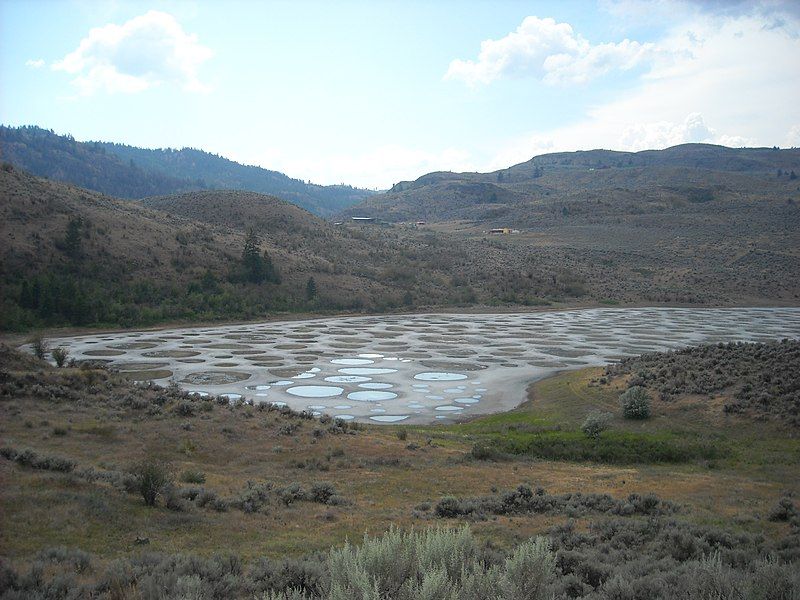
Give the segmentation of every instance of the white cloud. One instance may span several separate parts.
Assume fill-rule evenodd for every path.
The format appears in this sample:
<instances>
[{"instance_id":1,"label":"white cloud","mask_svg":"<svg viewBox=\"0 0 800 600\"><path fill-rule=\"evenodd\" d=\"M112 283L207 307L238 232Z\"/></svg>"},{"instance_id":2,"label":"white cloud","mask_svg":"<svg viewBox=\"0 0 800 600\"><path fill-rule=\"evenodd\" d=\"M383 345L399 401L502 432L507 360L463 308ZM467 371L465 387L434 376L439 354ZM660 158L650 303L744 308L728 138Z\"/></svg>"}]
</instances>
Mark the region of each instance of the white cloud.
<instances>
[{"instance_id":1,"label":"white cloud","mask_svg":"<svg viewBox=\"0 0 800 600\"><path fill-rule=\"evenodd\" d=\"M616 69L628 70L648 60L654 51L653 44L627 40L617 43L606 43L593 45L580 35L575 33L569 23L558 23L553 19L528 16L515 31L500 39L482 41L477 61L456 59L451 61L445 79L460 79L470 85L487 84L503 76L532 76L550 84L563 83L582 83Z\"/></svg>"},{"instance_id":2,"label":"white cloud","mask_svg":"<svg viewBox=\"0 0 800 600\"><path fill-rule=\"evenodd\" d=\"M212 51L198 42L196 35L186 33L174 17L167 13L152 10L121 25L111 24L92 29L75 50L53 64L51 68L77 76L72 81L84 95L89 95L101 90L111 93L133 93L142 91L161 84L175 84L189 92L203 92L209 89L199 79L198 73L199 67L213 55Z\"/></svg>"},{"instance_id":3,"label":"white cloud","mask_svg":"<svg viewBox=\"0 0 800 600\"><path fill-rule=\"evenodd\" d=\"M489 168L499 168L524 161L540 153L599 148L635 151L692 142L703 142L734 146L797 145L800 119L800 81L794 74L800 71L800 21L787 14L782 28L767 28L761 15L718 16L696 15L671 29L657 44L666 51L659 54L636 87L621 91L616 100L591 108L572 124L549 130L531 132L498 148L487 162Z\"/></svg>"},{"instance_id":4,"label":"white cloud","mask_svg":"<svg viewBox=\"0 0 800 600\"><path fill-rule=\"evenodd\" d=\"M25 62L25 66L34 69L40 69L45 65L45 61L42 59L30 59Z\"/></svg>"}]
</instances>

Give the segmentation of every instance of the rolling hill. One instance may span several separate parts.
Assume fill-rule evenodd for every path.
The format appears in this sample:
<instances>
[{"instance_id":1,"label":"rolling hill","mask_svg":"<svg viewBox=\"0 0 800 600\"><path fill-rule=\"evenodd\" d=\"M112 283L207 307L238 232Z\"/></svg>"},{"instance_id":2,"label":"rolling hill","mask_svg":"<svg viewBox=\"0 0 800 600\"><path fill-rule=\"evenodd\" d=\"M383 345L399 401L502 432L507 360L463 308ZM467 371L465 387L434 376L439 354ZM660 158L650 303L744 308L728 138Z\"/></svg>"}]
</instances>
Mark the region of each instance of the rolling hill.
<instances>
[{"instance_id":1,"label":"rolling hill","mask_svg":"<svg viewBox=\"0 0 800 600\"><path fill-rule=\"evenodd\" d=\"M37 178L7 163L0 170L0 274L2 329L23 329L48 325L136 325L179 320L253 319L277 312L374 311L472 305L496 307L508 306L612 304L765 305L796 304L800 295L800 205L793 163L798 151L742 151L694 146L664 151L671 164L602 168L612 158L622 160L619 153L594 152L542 157L494 174L436 173L396 186L393 192L377 196L351 212L362 214L370 210L383 220L430 219L430 225L332 223L273 196L234 190L200 190L149 197L140 201L122 200L59 182ZM281 279L253 280L244 275L243 252L248 230L256 233L258 253L265 252ZM523 230L518 235L489 236L488 226L515 226ZM692 152L715 169L681 166ZM650 161L659 153L638 153L628 159ZM724 156L714 164L711 155Z\"/></svg>"},{"instance_id":2,"label":"rolling hill","mask_svg":"<svg viewBox=\"0 0 800 600\"><path fill-rule=\"evenodd\" d=\"M452 236L428 240L425 233L368 228L339 228L281 199L246 192L209 191L149 199L146 206L138 202L121 200L58 182L38 178L7 164L0 171L0 309L0 328L17 330L46 325L139 325L174 320L200 320L261 318L275 312L348 310L380 311L405 306L439 306L476 301L476 291L488 299L494 263L475 261L480 245ZM248 280L242 270L246 231L251 229L258 235L258 252L265 252L280 274L280 282ZM316 294L308 296L308 279L315 279Z\"/></svg>"},{"instance_id":3,"label":"rolling hill","mask_svg":"<svg viewBox=\"0 0 800 600\"><path fill-rule=\"evenodd\" d=\"M277 196L320 215L330 215L368 197L373 192L343 185L325 186L306 183L277 172L253 166L246 166L213 154L189 148L152 150L104 142L79 142L70 136L61 136L47 130L31 126L15 128L0 126L0 154L3 160L39 176L66 182L116 197L133 199L205 189L232 189L253 191Z\"/></svg>"},{"instance_id":4,"label":"rolling hill","mask_svg":"<svg viewBox=\"0 0 800 600\"><path fill-rule=\"evenodd\" d=\"M391 221L470 221L480 226L533 228L558 223L566 216L589 215L593 218L618 216L622 214L662 214L666 212L696 213L705 211L708 201L800 201L800 149L730 148L705 144L687 144L671 148L633 153L599 150L542 155L509 168L489 173L432 172L413 181L399 182L387 193L373 196L343 212L343 216L364 215Z\"/></svg>"}]
</instances>

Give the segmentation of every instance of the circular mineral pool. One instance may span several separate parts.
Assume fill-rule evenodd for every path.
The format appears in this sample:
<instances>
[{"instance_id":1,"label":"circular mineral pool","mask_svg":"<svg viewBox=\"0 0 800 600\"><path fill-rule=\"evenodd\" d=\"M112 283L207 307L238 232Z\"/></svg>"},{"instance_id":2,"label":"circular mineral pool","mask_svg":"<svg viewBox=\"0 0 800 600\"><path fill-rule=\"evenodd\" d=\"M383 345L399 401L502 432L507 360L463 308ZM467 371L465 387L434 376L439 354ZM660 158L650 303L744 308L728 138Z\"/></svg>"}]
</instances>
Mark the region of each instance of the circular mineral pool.
<instances>
[{"instance_id":1,"label":"circular mineral pool","mask_svg":"<svg viewBox=\"0 0 800 600\"><path fill-rule=\"evenodd\" d=\"M323 410L327 408L325 405L308 405L306 408L310 410Z\"/></svg>"},{"instance_id":2,"label":"circular mineral pool","mask_svg":"<svg viewBox=\"0 0 800 600\"><path fill-rule=\"evenodd\" d=\"M246 386L246 389L251 390L263 391L266 390L270 389L271 385L249 385L251 386Z\"/></svg>"},{"instance_id":3,"label":"circular mineral pool","mask_svg":"<svg viewBox=\"0 0 800 600\"><path fill-rule=\"evenodd\" d=\"M377 382L373 382L371 383L361 383L358 387L365 389L371 389L375 390L386 389L391 389L394 384Z\"/></svg>"},{"instance_id":4,"label":"circular mineral pool","mask_svg":"<svg viewBox=\"0 0 800 600\"><path fill-rule=\"evenodd\" d=\"M455 381L467 379L467 375L458 373L444 372L423 372L415 375L413 379L424 381Z\"/></svg>"},{"instance_id":5,"label":"circular mineral pool","mask_svg":"<svg viewBox=\"0 0 800 600\"><path fill-rule=\"evenodd\" d=\"M370 416L370 420L378 422L389 423L398 422L407 419L409 415L381 415L377 416Z\"/></svg>"},{"instance_id":6,"label":"circular mineral pool","mask_svg":"<svg viewBox=\"0 0 800 600\"><path fill-rule=\"evenodd\" d=\"M296 396L311 398L333 397L341 395L344 390L343 388L334 386L297 386L286 389L287 393Z\"/></svg>"},{"instance_id":7,"label":"circular mineral pool","mask_svg":"<svg viewBox=\"0 0 800 600\"><path fill-rule=\"evenodd\" d=\"M411 409L424 409L425 407L424 405L417 403L413 403L406 405Z\"/></svg>"},{"instance_id":8,"label":"circular mineral pool","mask_svg":"<svg viewBox=\"0 0 800 600\"><path fill-rule=\"evenodd\" d=\"M463 410L463 407L459 406L448 405L444 405L442 406L437 406L434 410L441 411L458 411Z\"/></svg>"},{"instance_id":9,"label":"circular mineral pool","mask_svg":"<svg viewBox=\"0 0 800 600\"><path fill-rule=\"evenodd\" d=\"M374 408L369 411L372 413L385 413L386 411L386 409L380 408Z\"/></svg>"},{"instance_id":10,"label":"circular mineral pool","mask_svg":"<svg viewBox=\"0 0 800 600\"><path fill-rule=\"evenodd\" d=\"M384 355L383 354L373 353L364 353L357 355L361 358L368 359L380 359L384 357Z\"/></svg>"},{"instance_id":11,"label":"circular mineral pool","mask_svg":"<svg viewBox=\"0 0 800 600\"><path fill-rule=\"evenodd\" d=\"M334 409L339 410L345 410L350 409L353 407L350 405L341 404L333 407Z\"/></svg>"},{"instance_id":12,"label":"circular mineral pool","mask_svg":"<svg viewBox=\"0 0 800 600\"><path fill-rule=\"evenodd\" d=\"M353 420L355 417L353 415L345 414L338 414L333 416L335 419L346 420L346 421Z\"/></svg>"},{"instance_id":13,"label":"circular mineral pool","mask_svg":"<svg viewBox=\"0 0 800 600\"><path fill-rule=\"evenodd\" d=\"M370 402L374 402L390 400L397 398L397 394L393 392L381 391L359 391L355 392L352 392L346 397L351 400Z\"/></svg>"},{"instance_id":14,"label":"circular mineral pool","mask_svg":"<svg viewBox=\"0 0 800 600\"><path fill-rule=\"evenodd\" d=\"M435 395L427 395L426 398L430 400L444 400L444 398L443 396Z\"/></svg>"},{"instance_id":15,"label":"circular mineral pool","mask_svg":"<svg viewBox=\"0 0 800 600\"><path fill-rule=\"evenodd\" d=\"M347 375L373 375L388 374L397 372L397 369L385 368L356 367L355 367L353 368L347 368L339 369L338 372Z\"/></svg>"},{"instance_id":16,"label":"circular mineral pool","mask_svg":"<svg viewBox=\"0 0 800 600\"><path fill-rule=\"evenodd\" d=\"M315 377L315 373L309 372L304 372L297 375L293 376L293 379L307 379Z\"/></svg>"},{"instance_id":17,"label":"circular mineral pool","mask_svg":"<svg viewBox=\"0 0 800 600\"><path fill-rule=\"evenodd\" d=\"M333 364L351 366L367 365L374 364L374 360L363 358L341 358L339 359L334 359L330 361Z\"/></svg>"},{"instance_id":18,"label":"circular mineral pool","mask_svg":"<svg viewBox=\"0 0 800 600\"><path fill-rule=\"evenodd\" d=\"M471 398L455 398L454 401L455 402L462 404L475 404L479 402L479 399L473 398L469 397Z\"/></svg>"},{"instance_id":19,"label":"circular mineral pool","mask_svg":"<svg viewBox=\"0 0 800 600\"><path fill-rule=\"evenodd\" d=\"M331 376L324 379L326 382L337 383L358 383L370 381L372 378L368 377L353 375L341 375L339 376Z\"/></svg>"},{"instance_id":20,"label":"circular mineral pool","mask_svg":"<svg viewBox=\"0 0 800 600\"><path fill-rule=\"evenodd\" d=\"M280 380L278 381L272 382L271 385L276 386L284 386L291 385L295 384L295 381L289 380Z\"/></svg>"}]
</instances>

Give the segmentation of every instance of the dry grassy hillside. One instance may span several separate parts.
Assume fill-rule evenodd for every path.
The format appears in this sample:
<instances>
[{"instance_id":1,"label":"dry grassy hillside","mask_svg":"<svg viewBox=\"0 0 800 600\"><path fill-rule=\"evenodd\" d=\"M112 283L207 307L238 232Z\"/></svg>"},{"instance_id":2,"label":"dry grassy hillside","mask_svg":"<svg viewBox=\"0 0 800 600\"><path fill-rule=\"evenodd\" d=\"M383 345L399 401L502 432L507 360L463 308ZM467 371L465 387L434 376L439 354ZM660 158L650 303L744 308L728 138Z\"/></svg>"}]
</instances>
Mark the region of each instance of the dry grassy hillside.
<instances>
[{"instance_id":1,"label":"dry grassy hillside","mask_svg":"<svg viewBox=\"0 0 800 600\"><path fill-rule=\"evenodd\" d=\"M0 171L3 221L0 230L2 238L3 328L14 329L63 324L135 325L182 319L257 318L278 311L369 310L467 303L495 297L497 262L480 259L486 255L482 243L447 234L433 237L410 229L337 228L292 205L268 196L238 192L210 192L149 200L148 204L164 210L155 210L63 184L43 180L11 167ZM265 252L280 274L280 282L249 282L241 272L246 230L252 229L259 236L259 252ZM542 293L564 295L572 277L562 277L563 267L558 265L558 282L548 275L552 266L541 267ZM314 294L309 293L310 278L314 278Z\"/></svg>"},{"instance_id":2,"label":"dry grassy hillside","mask_svg":"<svg viewBox=\"0 0 800 600\"><path fill-rule=\"evenodd\" d=\"M538 156L527 162L490 173L430 173L414 181L397 183L388 193L375 196L348 210L346 214L364 214L392 221L414 221L420 219L432 221L468 220L487 226L535 227L552 224L557 217L586 213L597 219L614 220L622 215L648 213L659 215L680 214L702 215L717 212L717 203L764 202L781 205L790 200L800 203L800 150L735 149L699 144L690 144L659 151L632 153L603 151L563 153Z\"/></svg>"},{"instance_id":3,"label":"dry grassy hillside","mask_svg":"<svg viewBox=\"0 0 800 600\"><path fill-rule=\"evenodd\" d=\"M146 207L44 179L7 167L0 172L2 259L2 328L17 330L53 325L139 325L179 320L251 319L278 312L373 311L464 305L506 306L650 303L715 304L793 304L800 296L800 208L779 198L675 202L665 197L648 200L632 189L618 192L613 200L577 200L572 203L519 205L534 226L516 235L488 236L476 224L335 226L277 198L244 192L216 191L149 199ZM254 282L244 276L242 251L250 228L259 236L258 253L265 252L281 278ZM507 224L502 205L487 205L497 223Z\"/></svg>"},{"instance_id":4,"label":"dry grassy hillside","mask_svg":"<svg viewBox=\"0 0 800 600\"><path fill-rule=\"evenodd\" d=\"M2 245L0 251L5 275L20 271L32 272L44 267L67 268L69 259L59 246L65 235L70 218L83 218L82 244L83 254L92 259L92 271L100 276L120 279L150 275L166 281L192 276L192 271L180 267L185 263L198 268L216 268L232 258L226 249L232 241L211 235L201 226L186 219L154 212L135 203L113 199L98 193L34 177L21 170L0 171L0 205ZM200 242L189 245L181 243L181 232Z\"/></svg>"}]
</instances>

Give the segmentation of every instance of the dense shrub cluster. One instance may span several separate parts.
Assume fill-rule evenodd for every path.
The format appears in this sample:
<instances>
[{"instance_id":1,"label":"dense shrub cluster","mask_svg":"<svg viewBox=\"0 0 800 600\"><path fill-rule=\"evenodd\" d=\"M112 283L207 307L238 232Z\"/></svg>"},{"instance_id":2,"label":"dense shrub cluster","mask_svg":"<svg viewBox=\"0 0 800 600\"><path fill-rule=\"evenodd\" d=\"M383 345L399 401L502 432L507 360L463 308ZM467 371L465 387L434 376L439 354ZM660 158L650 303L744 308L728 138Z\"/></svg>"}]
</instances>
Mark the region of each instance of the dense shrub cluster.
<instances>
[{"instance_id":1,"label":"dense shrub cluster","mask_svg":"<svg viewBox=\"0 0 800 600\"><path fill-rule=\"evenodd\" d=\"M192 556L148 554L116 561L94 573L91 584L77 575L91 569L91 562L81 562L81 572L75 568L76 560L59 549L44 554L32 564L28 573L19 573L7 564L0 564L0 599L115 598L125 589L126 596L152 600L167 598L227 599L239 598L355 600L389 599L396 600L436 599L447 600L493 598L521 600L543 600L550 597L550 587L555 569L555 557L546 538L537 538L521 543L505 557L479 544L467 527L459 530L432 530L406 533L393 529L378 538L365 537L360 546L347 544L342 548L296 560L271 561L262 558L247 566L235 556L217 556L207 559ZM57 562L60 569L44 568L50 562Z\"/></svg>"},{"instance_id":2,"label":"dense shrub cluster","mask_svg":"<svg viewBox=\"0 0 800 600\"><path fill-rule=\"evenodd\" d=\"M617 464L653 463L680 463L701 459L708 460L722 457L728 451L708 440L698 439L694 440L673 438L669 436L612 431L596 438L590 438L578 431L543 431L538 433L510 436L498 436L487 442L475 443L470 457L481 460L489 459L495 460L511 455L521 455L549 460L590 461Z\"/></svg>"},{"instance_id":3,"label":"dense shrub cluster","mask_svg":"<svg viewBox=\"0 0 800 600\"><path fill-rule=\"evenodd\" d=\"M547 537L532 538L503 553L477 541L469 529L403 532L393 529L379 537L365 537L361 546L349 545L297 559L271 560L262 557L247 565L235 556L203 557L146 553L117 560L104 566L82 551L57 548L43 551L23 570L0 561L0 596L3 600L132 597L153 600L168 598L218 599L259 598L266 600L525 600L583 598L590 600L683 600L690 598L730 600L795 599L800 593L800 536L796 532L773 544L762 537L685 524L664 516L645 519L616 518L591 524L588 530L578 530L571 522L553 529Z\"/></svg>"},{"instance_id":4,"label":"dense shrub cluster","mask_svg":"<svg viewBox=\"0 0 800 600\"><path fill-rule=\"evenodd\" d=\"M637 515L655 516L678 512L678 506L668 501L662 500L653 494L642 496L633 493L626 499L616 499L607 494L595 494L569 493L554 495L548 494L541 486L534 489L526 485L520 485L517 489L496 494L469 498L444 497L436 505L434 509L435 516L443 518L462 517L484 519L491 515L565 514L571 517L578 517L593 513L601 513L626 516Z\"/></svg>"},{"instance_id":5,"label":"dense shrub cluster","mask_svg":"<svg viewBox=\"0 0 800 600\"><path fill-rule=\"evenodd\" d=\"M63 472L72 472L76 465L74 461L61 457L39 455L31 449L26 449L18 450L8 447L2 447L0 450L0 456L24 466L35 469Z\"/></svg>"},{"instance_id":6,"label":"dense shrub cluster","mask_svg":"<svg viewBox=\"0 0 800 600\"><path fill-rule=\"evenodd\" d=\"M778 342L760 343L734 343L699 346L673 352L645 354L639 357L629 358L607 368L607 375L631 374L630 385L641 386L659 393L661 400L668 400L675 396L685 394L710 395L722 392L731 392L732 400L723 407L726 412L749 414L758 418L775 417L795 427L800 426L800 341L786 339Z\"/></svg>"},{"instance_id":7,"label":"dense shrub cluster","mask_svg":"<svg viewBox=\"0 0 800 600\"><path fill-rule=\"evenodd\" d=\"M570 523L552 530L550 535L556 555L556 597L626 600L706 598L730 599L795 598L800 594L800 536L797 532L775 543L770 543L761 536L741 533L735 534L716 528L690 525L667 518L649 519L614 519L593 523L588 532L579 530Z\"/></svg>"}]
</instances>

